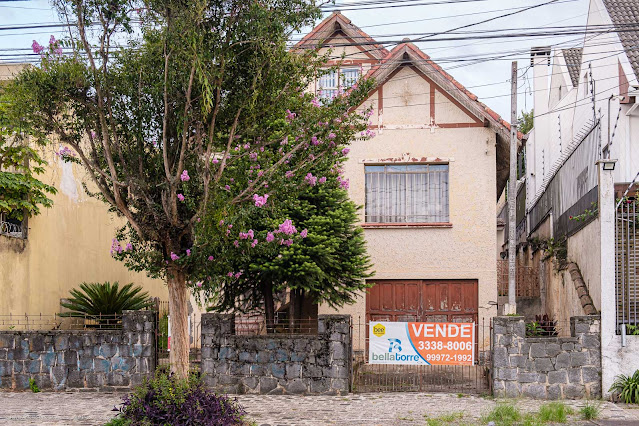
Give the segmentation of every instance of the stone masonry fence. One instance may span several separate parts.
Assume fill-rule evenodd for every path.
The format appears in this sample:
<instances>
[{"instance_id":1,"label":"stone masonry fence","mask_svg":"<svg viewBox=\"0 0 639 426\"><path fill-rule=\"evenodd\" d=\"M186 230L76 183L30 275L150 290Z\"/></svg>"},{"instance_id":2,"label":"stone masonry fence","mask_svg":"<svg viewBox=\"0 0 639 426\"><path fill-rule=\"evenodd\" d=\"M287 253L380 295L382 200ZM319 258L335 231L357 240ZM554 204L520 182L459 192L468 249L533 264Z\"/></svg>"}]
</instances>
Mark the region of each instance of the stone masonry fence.
<instances>
[{"instance_id":1,"label":"stone masonry fence","mask_svg":"<svg viewBox=\"0 0 639 426\"><path fill-rule=\"evenodd\" d=\"M493 318L493 392L495 397L509 397L514 398L522 396L541 399L588 398L601 398L601 361L600 338L600 317L595 315L571 317L571 337L545 337L527 338L524 317L507 316Z\"/></svg>"},{"instance_id":2,"label":"stone masonry fence","mask_svg":"<svg viewBox=\"0 0 639 426\"><path fill-rule=\"evenodd\" d=\"M31 378L41 390L58 390L103 391L126 390L141 383L144 377L153 374L155 367L154 311L123 311L121 329L50 330L46 331L0 331L0 389L21 390L29 389L29 382Z\"/></svg>"},{"instance_id":3,"label":"stone masonry fence","mask_svg":"<svg viewBox=\"0 0 639 426\"><path fill-rule=\"evenodd\" d=\"M235 319L233 315L213 314L203 314L201 321L202 340L201 367L205 382L216 391L225 393L286 394L345 394L349 392L351 368L351 332L349 315L318 315L318 333L314 335L269 334L263 335L235 335Z\"/></svg>"}]
</instances>

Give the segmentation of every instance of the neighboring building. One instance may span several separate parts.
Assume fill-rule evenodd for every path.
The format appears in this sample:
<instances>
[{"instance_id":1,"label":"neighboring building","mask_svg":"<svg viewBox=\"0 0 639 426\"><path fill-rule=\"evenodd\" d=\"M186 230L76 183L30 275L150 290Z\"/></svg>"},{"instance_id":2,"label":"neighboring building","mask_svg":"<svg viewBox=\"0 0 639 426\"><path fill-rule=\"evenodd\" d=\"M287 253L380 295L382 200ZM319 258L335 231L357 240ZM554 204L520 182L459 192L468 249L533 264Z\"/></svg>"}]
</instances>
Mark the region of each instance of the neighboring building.
<instances>
[{"instance_id":1,"label":"neighboring building","mask_svg":"<svg viewBox=\"0 0 639 426\"><path fill-rule=\"evenodd\" d=\"M42 149L42 155L48 162L45 172L37 178L58 188L58 194L49 197L55 202L51 209L42 208L40 215L10 226L2 226L0 236L0 328L5 315L50 315L60 312L60 299L68 297L69 290L84 282L118 281L122 284L133 282L143 287L150 295L166 300L169 295L164 281L147 278L146 274L132 272L109 255L111 240L122 221L109 212L106 205L100 201L85 194L82 183L90 183L80 165L60 161L53 153L58 147L49 146ZM21 69L22 65L0 64L0 79L5 81Z\"/></svg>"},{"instance_id":2,"label":"neighboring building","mask_svg":"<svg viewBox=\"0 0 639 426\"><path fill-rule=\"evenodd\" d=\"M639 0L591 0L587 24L588 30L582 46L568 49L532 48L531 54L534 88L534 125L520 154L519 189L517 196L518 266L533 270L538 278L539 295L535 304L528 298L518 299L518 312L530 317L545 313L558 322L560 334L569 335L569 317L602 312L603 392L607 392L613 377L618 373L631 374L639 367L639 358L629 356L639 348L639 343L631 339L623 350L621 341L622 325L638 325L637 309L639 292L636 262L634 222L638 219L635 211L624 211L622 204L616 211L616 252L602 252L602 241L615 232L601 218L598 205L601 195L597 161L615 159L614 178L615 199L622 196L639 171ZM606 260L616 258L616 278L606 270ZM505 235L499 244L504 251L508 248ZM635 197L637 188L632 188L627 195ZM499 217L508 217L505 205ZM553 260L544 260L545 255L552 252ZM540 250L546 244L551 250Z\"/></svg>"},{"instance_id":3,"label":"neighboring building","mask_svg":"<svg viewBox=\"0 0 639 426\"><path fill-rule=\"evenodd\" d=\"M343 173L350 181L349 197L364 207L360 216L376 276L371 280L375 285L361 295L357 302L340 310L353 316L356 350L364 345L365 323L370 320L450 322L480 322L496 314L495 304L497 300L495 246L496 225L495 216L496 195L503 189L507 176L510 129L505 122L413 44L405 41L388 52L340 13L333 13L301 40L295 48L318 48L323 54L330 45L336 65L344 53L339 72L320 78L312 88L318 96L327 99L361 75L376 79L377 86L361 107L373 107L370 128L378 134L370 140L353 142ZM335 312L328 307L320 306L319 314Z\"/></svg>"}]
</instances>

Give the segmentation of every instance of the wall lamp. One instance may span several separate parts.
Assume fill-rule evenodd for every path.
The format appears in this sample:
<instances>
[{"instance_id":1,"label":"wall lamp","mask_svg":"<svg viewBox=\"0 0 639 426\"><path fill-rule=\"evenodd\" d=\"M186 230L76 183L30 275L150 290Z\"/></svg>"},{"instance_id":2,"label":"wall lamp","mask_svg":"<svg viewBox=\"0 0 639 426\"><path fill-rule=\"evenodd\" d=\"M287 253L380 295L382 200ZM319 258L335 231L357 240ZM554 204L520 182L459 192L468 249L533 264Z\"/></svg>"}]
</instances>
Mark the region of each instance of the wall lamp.
<instances>
[{"instance_id":1,"label":"wall lamp","mask_svg":"<svg viewBox=\"0 0 639 426\"><path fill-rule=\"evenodd\" d=\"M616 159L601 159L596 162L598 163L602 163L603 165L603 170L610 171L611 171L615 170L615 166L617 161Z\"/></svg>"}]
</instances>

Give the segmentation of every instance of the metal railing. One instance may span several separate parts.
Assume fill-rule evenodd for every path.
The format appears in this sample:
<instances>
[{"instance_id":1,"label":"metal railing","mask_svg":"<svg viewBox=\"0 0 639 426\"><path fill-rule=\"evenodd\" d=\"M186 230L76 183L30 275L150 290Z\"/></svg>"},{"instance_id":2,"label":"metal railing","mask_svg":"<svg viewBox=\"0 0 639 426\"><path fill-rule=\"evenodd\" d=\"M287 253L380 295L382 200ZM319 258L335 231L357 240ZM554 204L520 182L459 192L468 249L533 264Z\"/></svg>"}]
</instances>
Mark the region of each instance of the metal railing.
<instances>
[{"instance_id":1,"label":"metal railing","mask_svg":"<svg viewBox=\"0 0 639 426\"><path fill-rule=\"evenodd\" d=\"M538 272L537 268L529 266L523 266L518 264L516 267L516 297L540 297L540 289ZM497 270L498 292L498 296L508 296L508 260L497 260Z\"/></svg>"},{"instance_id":2,"label":"metal railing","mask_svg":"<svg viewBox=\"0 0 639 426\"><path fill-rule=\"evenodd\" d=\"M21 225L9 222L4 221L0 221L0 234L3 235L15 238L23 238L24 235L23 230Z\"/></svg>"},{"instance_id":3,"label":"metal railing","mask_svg":"<svg viewBox=\"0 0 639 426\"><path fill-rule=\"evenodd\" d=\"M315 335L318 333L318 319L297 319L292 321L281 313L277 313L272 323L270 325L262 314L254 314L236 315L235 320L235 334L239 335Z\"/></svg>"},{"instance_id":4,"label":"metal railing","mask_svg":"<svg viewBox=\"0 0 639 426\"><path fill-rule=\"evenodd\" d=\"M622 324L636 328L639 323L638 311L639 297L639 277L638 273L639 263L639 254L637 236L637 226L639 226L639 213L635 200L624 200L619 205L616 211L616 248L616 269L615 277L616 285L616 315L617 333L620 333Z\"/></svg>"},{"instance_id":5,"label":"metal railing","mask_svg":"<svg viewBox=\"0 0 639 426\"><path fill-rule=\"evenodd\" d=\"M71 314L66 313L60 314L25 314L17 315L12 314L4 315L0 315L0 330L7 331L39 331L62 330L81 330L96 329L100 330L109 329L122 329L122 314L105 315L101 314L95 315Z\"/></svg>"}]
</instances>

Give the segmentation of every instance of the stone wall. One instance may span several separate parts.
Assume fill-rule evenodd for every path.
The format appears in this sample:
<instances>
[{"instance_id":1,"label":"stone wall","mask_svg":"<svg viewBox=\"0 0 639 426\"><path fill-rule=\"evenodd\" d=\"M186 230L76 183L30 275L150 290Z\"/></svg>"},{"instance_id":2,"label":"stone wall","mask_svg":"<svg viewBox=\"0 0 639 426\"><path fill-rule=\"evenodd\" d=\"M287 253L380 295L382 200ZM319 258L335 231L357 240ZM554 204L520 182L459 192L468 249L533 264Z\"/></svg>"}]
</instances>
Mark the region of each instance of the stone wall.
<instances>
[{"instance_id":1,"label":"stone wall","mask_svg":"<svg viewBox=\"0 0 639 426\"><path fill-rule=\"evenodd\" d=\"M154 373L155 366L154 313L150 311L124 311L122 322L122 329L104 330L3 331L0 332L0 389L22 390L29 389L29 380L34 379L40 390L58 390L105 391L124 390L141 383L143 378Z\"/></svg>"},{"instance_id":2,"label":"stone wall","mask_svg":"<svg viewBox=\"0 0 639 426\"><path fill-rule=\"evenodd\" d=\"M203 314L201 322L202 340L202 360L201 367L205 382L216 391L227 393L284 394L347 394L350 386L351 360L351 344L350 315L318 315L318 335L293 335L279 334L257 335L235 335L235 321L233 315Z\"/></svg>"},{"instance_id":3,"label":"stone wall","mask_svg":"<svg viewBox=\"0 0 639 426\"><path fill-rule=\"evenodd\" d=\"M601 392L600 317L594 316L571 317L571 337L551 337L525 338L525 325L523 317L504 316L493 318L493 392L496 397L518 397L523 396L540 399L587 398L600 398Z\"/></svg>"}]
</instances>

